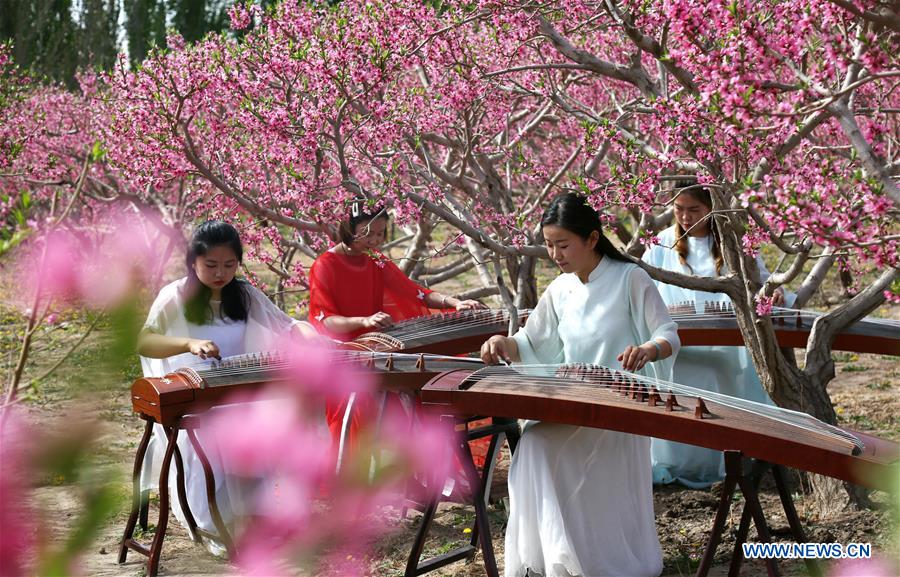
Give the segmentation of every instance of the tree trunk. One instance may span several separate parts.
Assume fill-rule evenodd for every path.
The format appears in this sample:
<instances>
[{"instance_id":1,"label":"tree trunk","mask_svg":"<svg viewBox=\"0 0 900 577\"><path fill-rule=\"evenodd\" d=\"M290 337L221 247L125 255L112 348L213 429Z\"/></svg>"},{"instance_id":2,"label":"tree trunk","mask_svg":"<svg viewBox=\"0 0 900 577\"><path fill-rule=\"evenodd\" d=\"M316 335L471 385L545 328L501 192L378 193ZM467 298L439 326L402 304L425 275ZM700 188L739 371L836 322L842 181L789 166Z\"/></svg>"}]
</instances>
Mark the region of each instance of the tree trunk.
<instances>
[{"instance_id":1,"label":"tree trunk","mask_svg":"<svg viewBox=\"0 0 900 577\"><path fill-rule=\"evenodd\" d=\"M475 242L470 237L466 236L464 241L467 249L475 263L475 267L482 285L485 288L498 286L490 265L490 257L488 251ZM503 302L498 296L495 300L497 306L504 306Z\"/></svg>"},{"instance_id":2,"label":"tree trunk","mask_svg":"<svg viewBox=\"0 0 900 577\"><path fill-rule=\"evenodd\" d=\"M412 239L409 244L405 253L398 264L398 266L408 277L413 269L423 258L427 256L427 244L431 238L431 234L435 227L428 218L424 216L417 221L416 230Z\"/></svg>"},{"instance_id":3,"label":"tree trunk","mask_svg":"<svg viewBox=\"0 0 900 577\"><path fill-rule=\"evenodd\" d=\"M745 229L746 221L732 214L721 220L716 219L725 264L739 279L738 287L733 286L727 291L733 302L737 322L760 380L773 401L778 406L807 413L828 424L836 424L837 416L825 386L834 376L834 364L829 360L819 364L818 371L811 373L799 369L794 358L784 355L778 345L771 319L756 315L754 297L759 288L758 273L755 258L745 255L741 249L740 232ZM820 513L824 518L851 507L862 508L870 505L866 492L858 487L822 475L809 475L810 485ZM712 195L714 208L724 207L724 200L715 191Z\"/></svg>"},{"instance_id":4,"label":"tree trunk","mask_svg":"<svg viewBox=\"0 0 900 577\"><path fill-rule=\"evenodd\" d=\"M537 292L537 285L535 276L536 258L527 256L521 258L516 281L516 306L520 309L529 309L535 307L538 299Z\"/></svg>"},{"instance_id":5,"label":"tree trunk","mask_svg":"<svg viewBox=\"0 0 900 577\"><path fill-rule=\"evenodd\" d=\"M804 412L830 424L837 424L837 416L825 386L834 377L834 365L830 363L830 369L811 375L798 368L793 355L785 356L777 345L773 330L769 327L772 337L759 340L760 350L748 347L763 385L775 404L781 407ZM809 473L809 485L820 516L827 518L851 508L857 509L871 507L871 502L865 489L833 478ZM758 323L770 323L769 319L758 319ZM742 332L747 335L746 329L742 326ZM745 315L738 314L739 319Z\"/></svg>"}]
</instances>

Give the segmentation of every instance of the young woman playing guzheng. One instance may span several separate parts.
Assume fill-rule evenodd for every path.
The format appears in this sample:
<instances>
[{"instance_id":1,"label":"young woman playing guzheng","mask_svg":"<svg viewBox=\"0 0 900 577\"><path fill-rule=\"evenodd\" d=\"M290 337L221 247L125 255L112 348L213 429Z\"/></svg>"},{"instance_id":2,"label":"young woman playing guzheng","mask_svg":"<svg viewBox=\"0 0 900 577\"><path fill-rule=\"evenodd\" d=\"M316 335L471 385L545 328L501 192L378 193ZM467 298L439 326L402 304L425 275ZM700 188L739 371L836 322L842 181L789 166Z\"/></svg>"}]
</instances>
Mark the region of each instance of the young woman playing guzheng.
<instances>
[{"instance_id":1,"label":"young woman playing guzheng","mask_svg":"<svg viewBox=\"0 0 900 577\"><path fill-rule=\"evenodd\" d=\"M367 211L365 200L355 200L352 204L350 217L341 223L339 230L341 242L317 258L310 270L310 293L309 320L320 332L340 341L348 341L364 333L383 329L398 321L431 313L430 309L446 309L465 310L486 308L475 300L460 300L420 286L413 282L390 260L378 251L385 241L388 215L383 207ZM326 412L336 455L344 454L340 442L346 438L350 453L355 449L360 424L373 420L376 407L372 396L355 395L338 401L329 401Z\"/></svg>"},{"instance_id":2,"label":"young woman playing guzheng","mask_svg":"<svg viewBox=\"0 0 900 577\"><path fill-rule=\"evenodd\" d=\"M219 221L206 221L196 229L188 246L186 258L187 276L163 287L152 305L138 343L144 376L160 377L184 366L195 365L202 360L276 350L280 341L289 336L316 337L316 332L309 324L292 319L278 308L259 290L235 275L244 254L238 232L229 224ZM199 527L207 532L216 533L209 510L202 466L186 435L180 434L178 444L185 466L185 483L190 509ZM207 453L216 474L216 502L227 526L241 510L241 484L220 470L213 454ZM142 491L158 487L159 466L165 447L165 435L161 425L156 425L142 473ZM185 525L187 521L176 497L170 501L176 517ZM209 549L216 555L225 551L221 544L206 539ZM177 495L174 467L170 475L170 495Z\"/></svg>"},{"instance_id":3,"label":"young woman playing guzheng","mask_svg":"<svg viewBox=\"0 0 900 577\"><path fill-rule=\"evenodd\" d=\"M643 260L656 267L685 274L708 277L720 275L724 266L715 231L711 224L711 201L709 192L690 179L675 182L675 190L681 190L674 200L675 224L659 234L659 242L644 253ZM713 346L709 347L689 347L682 349L674 366L674 382L762 403L771 403L759 380L746 349L742 347ZM725 477L723 453L698 447L654 439L652 445L654 483L678 482L693 488L705 488ZM697 291L657 282L657 287L664 301L670 306L691 302L698 314L702 313L706 302L731 302L726 294ZM779 288L774 293L775 305L783 304L785 299L783 290ZM769 274L760 257L756 261L764 281Z\"/></svg>"},{"instance_id":4,"label":"young woman playing guzheng","mask_svg":"<svg viewBox=\"0 0 900 577\"><path fill-rule=\"evenodd\" d=\"M528 572L546 577L655 576L662 571L662 555L654 522L649 438L606 430L528 421L509 470L510 515L505 542L505 576L522 577ZM571 193L556 197L542 217L542 231L550 257L563 271L545 290L525 326L512 337L493 336L483 345L480 353L485 363L520 362L527 364L566 363L594 363L666 380L671 377L671 360L680 345L677 328L649 276L636 265L627 261L602 234L599 216L582 195Z\"/></svg>"}]
</instances>

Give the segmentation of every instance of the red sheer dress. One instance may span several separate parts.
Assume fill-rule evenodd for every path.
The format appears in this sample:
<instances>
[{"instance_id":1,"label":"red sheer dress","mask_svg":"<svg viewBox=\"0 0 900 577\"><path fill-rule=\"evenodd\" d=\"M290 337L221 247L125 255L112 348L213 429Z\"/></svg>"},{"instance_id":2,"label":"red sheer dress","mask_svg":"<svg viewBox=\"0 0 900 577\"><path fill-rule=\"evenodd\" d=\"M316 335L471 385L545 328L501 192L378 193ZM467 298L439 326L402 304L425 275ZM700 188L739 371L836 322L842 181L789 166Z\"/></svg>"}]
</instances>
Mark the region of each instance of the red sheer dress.
<instances>
[{"instance_id":1,"label":"red sheer dress","mask_svg":"<svg viewBox=\"0 0 900 577\"><path fill-rule=\"evenodd\" d=\"M432 291L413 282L392 262L382 254L351 256L326 252L316 259L310 270L310 294L309 319L319 332L342 341L351 340L371 329L361 329L348 333L336 333L325 328L323 320L335 315L347 317L370 316L378 312L389 313L395 322L417 316L430 314L430 310L424 303L425 296ZM348 431L346 452L354 453L358 442L358 432L363 423L372 422L376 408L374 400L370 395L356 394L350 414L346 415ZM336 454L342 435L342 431L349 398L329 401L326 407L326 416Z\"/></svg>"}]
</instances>

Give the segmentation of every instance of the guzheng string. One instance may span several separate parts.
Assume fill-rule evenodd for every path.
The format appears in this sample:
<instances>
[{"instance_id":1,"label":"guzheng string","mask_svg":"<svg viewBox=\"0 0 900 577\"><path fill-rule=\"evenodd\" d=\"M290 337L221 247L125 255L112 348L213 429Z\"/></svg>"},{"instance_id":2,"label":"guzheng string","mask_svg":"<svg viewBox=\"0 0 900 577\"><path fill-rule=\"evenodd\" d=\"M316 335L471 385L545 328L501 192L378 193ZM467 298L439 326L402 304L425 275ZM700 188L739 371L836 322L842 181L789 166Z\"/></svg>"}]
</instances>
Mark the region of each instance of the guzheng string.
<instances>
[{"instance_id":1,"label":"guzheng string","mask_svg":"<svg viewBox=\"0 0 900 577\"><path fill-rule=\"evenodd\" d=\"M694 399L699 398L758 417L769 418L798 428L818 436L851 444L861 452L865 446L858 438L835 426L825 423L806 413L729 396L680 384L608 368L600 365L571 364L567 365L512 365L508 367L486 367L475 372L466 380L473 382L489 379L485 386L498 385L521 386L524 381L537 385L568 386L586 384L599 386L604 392L620 398L623 392L634 392L634 385L640 386L639 392L647 395L655 393L665 400L664 396L670 393Z\"/></svg>"},{"instance_id":2,"label":"guzheng string","mask_svg":"<svg viewBox=\"0 0 900 577\"><path fill-rule=\"evenodd\" d=\"M457 311L450 313L440 313L407 319L388 328L381 332L398 339L404 339L425 338L445 334L450 330L463 332L483 327L509 324L509 310L488 309L484 310ZM530 313L530 309L519 310L519 319L523 320ZM366 338L363 334L361 338Z\"/></svg>"},{"instance_id":3,"label":"guzheng string","mask_svg":"<svg viewBox=\"0 0 900 577\"><path fill-rule=\"evenodd\" d=\"M488 326L509 324L509 312L505 310L491 309L487 310L460 311L423 316L405 320L380 332L400 340L425 339L446 334L451 331L465 332ZM702 321L712 318L735 319L735 312L730 303L716 302L706 302L703 306L703 312L696 312L696 305L692 300L670 306L670 314L676 322ZM777 323L784 321L809 326L823 313L808 310L773 307L770 318ZM860 328L869 323L886 328L895 328L900 332L900 321L889 319L867 317L856 323ZM519 312L520 321L526 319L532 310L524 309ZM365 334L359 339L366 339Z\"/></svg>"},{"instance_id":4,"label":"guzheng string","mask_svg":"<svg viewBox=\"0 0 900 577\"><path fill-rule=\"evenodd\" d=\"M696 305L694 301L683 301L670 306L670 315L674 321L687 320L702 320L712 318L735 318L735 311L731 303L715 302L703 302L703 312L696 312ZM810 326L816 318L823 316L821 312L802 309L793 309L782 307L773 307L769 317L773 320L798 321L807 321ZM871 323L900 329L900 321L889 319L873 317L866 317L858 322L862 324Z\"/></svg>"},{"instance_id":5,"label":"guzheng string","mask_svg":"<svg viewBox=\"0 0 900 577\"><path fill-rule=\"evenodd\" d=\"M222 380L232 376L250 377L254 375L261 375L288 371L296 362L279 352L268 352L266 353L253 353L228 357L211 365L196 366L192 367L199 376L205 380ZM427 365L432 364L438 366L442 363L467 364L477 367L483 364L481 359L431 354L418 354L387 352L352 351L336 349L324 351L331 356L330 360L333 364L352 365L365 363L370 360L375 362L391 360L395 363L405 363L413 366L421 361Z\"/></svg>"}]
</instances>

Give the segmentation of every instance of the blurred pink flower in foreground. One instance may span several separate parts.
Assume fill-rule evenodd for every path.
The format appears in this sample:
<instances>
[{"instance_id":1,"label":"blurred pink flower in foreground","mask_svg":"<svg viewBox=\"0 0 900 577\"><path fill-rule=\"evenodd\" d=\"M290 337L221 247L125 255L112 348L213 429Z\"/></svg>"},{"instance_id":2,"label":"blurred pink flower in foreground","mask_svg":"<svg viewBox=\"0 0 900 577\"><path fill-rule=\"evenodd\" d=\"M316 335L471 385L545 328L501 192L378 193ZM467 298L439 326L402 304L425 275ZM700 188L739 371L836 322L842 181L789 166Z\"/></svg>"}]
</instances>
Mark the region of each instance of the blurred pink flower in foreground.
<instances>
[{"instance_id":1,"label":"blurred pink flower in foreground","mask_svg":"<svg viewBox=\"0 0 900 577\"><path fill-rule=\"evenodd\" d=\"M896 568L892 569L888 562L877 557L866 559L841 559L834 564L830 573L831 577L894 577L897 575Z\"/></svg>"},{"instance_id":2,"label":"blurred pink flower in foreground","mask_svg":"<svg viewBox=\"0 0 900 577\"><path fill-rule=\"evenodd\" d=\"M0 410L0 575L7 576L27 575L28 563L36 545L35 536L36 530L34 513L28 503L29 481L31 477L28 450L30 440L27 427L14 408L8 407Z\"/></svg>"},{"instance_id":3,"label":"blurred pink flower in foreground","mask_svg":"<svg viewBox=\"0 0 900 577\"><path fill-rule=\"evenodd\" d=\"M135 294L136 290L148 283L160 270L163 251L153 246L146 236L141 233L139 214L115 217L108 222L75 232L65 229L58 229L35 237L30 251L26 255L23 269L26 275L24 285L32 296L39 288L43 296L73 304L83 304L98 308L118 305Z\"/></svg>"},{"instance_id":4,"label":"blurred pink flower in foreground","mask_svg":"<svg viewBox=\"0 0 900 577\"><path fill-rule=\"evenodd\" d=\"M313 342L293 343L278 353L287 360L285 371L286 385L295 388L296 392L304 396L319 396L329 398L342 398L354 392L375 393L375 382L372 373L363 369L344 354L336 350L327 342Z\"/></svg>"},{"instance_id":5,"label":"blurred pink flower in foreground","mask_svg":"<svg viewBox=\"0 0 900 577\"><path fill-rule=\"evenodd\" d=\"M385 506L399 504L407 482L415 477L442 480L449 473L453 428L436 423L424 415L418 415L412 430L410 416L399 410L386 411L379 424L372 422L360 435L359 449L336 475L332 444L324 419L324 401L330 397L342 397L352 392L371 395L375 384L373 375L346 361L344 352L305 343L294 345L285 353L289 359L286 382L271 385L272 389L253 397L241 396L227 410L210 412L202 431L222 457L223 466L227 473L257 480L249 509L253 516L245 520L242 533L237 536L237 565L247 575L279 575L292 573L292 561L315 562L319 568L345 576L366 574L366 554L373 540L390 529L381 512ZM443 482L431 484L435 491Z\"/></svg>"}]
</instances>

